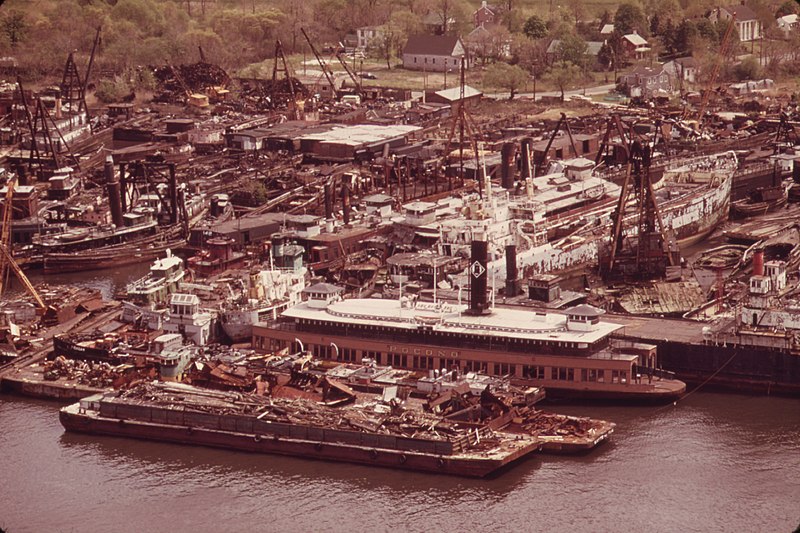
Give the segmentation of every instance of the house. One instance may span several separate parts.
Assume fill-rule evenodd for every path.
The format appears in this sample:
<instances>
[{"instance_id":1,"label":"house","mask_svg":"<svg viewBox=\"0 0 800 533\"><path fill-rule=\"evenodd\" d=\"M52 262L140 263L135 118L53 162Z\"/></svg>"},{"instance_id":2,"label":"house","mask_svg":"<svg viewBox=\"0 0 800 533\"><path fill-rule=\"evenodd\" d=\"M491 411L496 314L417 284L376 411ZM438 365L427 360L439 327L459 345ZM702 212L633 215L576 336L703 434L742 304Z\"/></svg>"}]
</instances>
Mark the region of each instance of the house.
<instances>
[{"instance_id":1,"label":"house","mask_svg":"<svg viewBox=\"0 0 800 533\"><path fill-rule=\"evenodd\" d=\"M651 50L646 39L645 39L637 33L633 33L624 35L622 41L623 50L628 57L635 59L642 59L646 57Z\"/></svg>"},{"instance_id":2,"label":"house","mask_svg":"<svg viewBox=\"0 0 800 533\"><path fill-rule=\"evenodd\" d=\"M549 64L552 64L556 61L561 60L561 40L557 39L554 39L547 48L546 53L546 57ZM586 55L596 62L599 53L604 43L599 41L586 41L587 46Z\"/></svg>"},{"instance_id":3,"label":"house","mask_svg":"<svg viewBox=\"0 0 800 533\"><path fill-rule=\"evenodd\" d=\"M370 46L375 46L371 42L382 37L384 33L382 27L369 26L356 29L357 44L357 48L361 49L365 49Z\"/></svg>"},{"instance_id":4,"label":"house","mask_svg":"<svg viewBox=\"0 0 800 533\"><path fill-rule=\"evenodd\" d=\"M614 24L604 24L600 30L600 36L604 38L609 38L613 33L615 29L615 28Z\"/></svg>"},{"instance_id":5,"label":"house","mask_svg":"<svg viewBox=\"0 0 800 533\"><path fill-rule=\"evenodd\" d=\"M491 24L499 22L499 8L496 6L487 4L486 0L483 0L480 7L473 12L473 20L475 28L479 28L485 25Z\"/></svg>"},{"instance_id":6,"label":"house","mask_svg":"<svg viewBox=\"0 0 800 533\"><path fill-rule=\"evenodd\" d=\"M412 35L408 40L403 52L403 67L410 70L443 71L456 71L460 69L461 59L466 56L465 68L470 68L470 59L460 38L454 36L436 35Z\"/></svg>"},{"instance_id":7,"label":"house","mask_svg":"<svg viewBox=\"0 0 800 533\"><path fill-rule=\"evenodd\" d=\"M468 106L479 102L482 97L483 93L479 90L465 84L464 86L463 99L460 86L458 86L447 89L436 91L426 91L426 103L435 103L452 105L462 102Z\"/></svg>"},{"instance_id":8,"label":"house","mask_svg":"<svg viewBox=\"0 0 800 533\"><path fill-rule=\"evenodd\" d=\"M670 61L664 64L664 68L670 78L672 87L683 87L685 83L694 84L697 78L697 72L698 64L694 57L682 57Z\"/></svg>"},{"instance_id":9,"label":"house","mask_svg":"<svg viewBox=\"0 0 800 533\"><path fill-rule=\"evenodd\" d=\"M656 91L670 91L671 89L669 76L663 65L656 65L654 66L638 66L631 72L619 78L618 85L625 94L633 98L643 98L648 99L652 97Z\"/></svg>"},{"instance_id":10,"label":"house","mask_svg":"<svg viewBox=\"0 0 800 533\"><path fill-rule=\"evenodd\" d=\"M794 31L800 30L800 17L796 14L789 14L784 16L776 18L776 22L778 29L782 31L785 35L787 37Z\"/></svg>"},{"instance_id":11,"label":"house","mask_svg":"<svg viewBox=\"0 0 800 533\"><path fill-rule=\"evenodd\" d=\"M455 23L455 19L451 16L447 16L446 21L444 14L435 12L429 12L423 19L423 23L428 33L436 35L444 35Z\"/></svg>"},{"instance_id":12,"label":"house","mask_svg":"<svg viewBox=\"0 0 800 533\"><path fill-rule=\"evenodd\" d=\"M499 33L491 30L497 27L494 23L477 27L464 38L464 42L469 52L469 55L474 58L481 58L485 61L488 58L505 58L511 56L511 39L508 33Z\"/></svg>"},{"instance_id":13,"label":"house","mask_svg":"<svg viewBox=\"0 0 800 533\"><path fill-rule=\"evenodd\" d=\"M760 39L762 35L762 26L755 13L751 8L745 5L732 5L734 6L719 7L711 11L708 17L712 22L725 21L729 21L735 18L735 25L741 42L748 42Z\"/></svg>"}]
</instances>

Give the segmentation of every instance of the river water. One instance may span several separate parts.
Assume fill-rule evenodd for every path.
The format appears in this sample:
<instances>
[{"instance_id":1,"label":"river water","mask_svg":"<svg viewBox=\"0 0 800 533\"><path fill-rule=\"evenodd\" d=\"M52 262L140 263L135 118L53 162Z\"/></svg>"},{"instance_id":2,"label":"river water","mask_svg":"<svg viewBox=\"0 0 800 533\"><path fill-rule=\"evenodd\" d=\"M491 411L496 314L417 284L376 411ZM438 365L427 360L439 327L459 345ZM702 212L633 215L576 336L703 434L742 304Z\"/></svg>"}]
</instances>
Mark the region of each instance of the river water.
<instances>
[{"instance_id":1,"label":"river water","mask_svg":"<svg viewBox=\"0 0 800 533\"><path fill-rule=\"evenodd\" d=\"M115 438L66 434L58 422L58 404L5 395L0 397L0 527L11 533L55 531L68 532L339 531L467 531L626 532L793 531L800 523L800 404L799 400L705 393L701 391L667 407L547 406L555 411L605 418L619 423L613 441L583 457L535 456L491 480L474 480L291 458Z\"/></svg>"}]
</instances>

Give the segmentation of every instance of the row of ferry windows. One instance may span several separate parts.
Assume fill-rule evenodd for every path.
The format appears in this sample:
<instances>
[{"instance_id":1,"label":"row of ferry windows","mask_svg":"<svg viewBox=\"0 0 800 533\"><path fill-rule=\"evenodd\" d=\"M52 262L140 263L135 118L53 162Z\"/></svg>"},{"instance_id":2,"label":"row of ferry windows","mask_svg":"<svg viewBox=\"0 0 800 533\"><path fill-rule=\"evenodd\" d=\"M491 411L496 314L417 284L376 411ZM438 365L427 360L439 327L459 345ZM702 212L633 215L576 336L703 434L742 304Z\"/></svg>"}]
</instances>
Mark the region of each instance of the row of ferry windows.
<instances>
[{"instance_id":1,"label":"row of ferry windows","mask_svg":"<svg viewBox=\"0 0 800 533\"><path fill-rule=\"evenodd\" d=\"M336 347L329 345L310 345L306 347L315 357L346 362L359 362L363 359L370 359L381 365L388 365L399 369L430 370L440 368L444 370L459 369L465 372L481 372L493 375L517 375L517 365L506 363L488 363L476 361L452 359L408 354L386 353L375 351L361 351L361 357L358 356L358 350L349 348L340 348L337 355ZM628 373L624 371L612 370L607 372L603 369L578 369L570 367L557 367L537 365L520 365L520 377L531 379L574 382L578 371L581 382L592 382L605 383L608 376L610 383L627 383ZM277 351L281 346L268 346L264 337L264 342L259 342L259 347ZM299 346L293 343L292 350L299 351Z\"/></svg>"},{"instance_id":2,"label":"row of ferry windows","mask_svg":"<svg viewBox=\"0 0 800 533\"><path fill-rule=\"evenodd\" d=\"M531 339L527 339L516 337L501 337L473 335L466 340L473 340L477 342L492 343L506 342L513 344L520 344L530 346L543 346L571 348L587 348L587 345L579 346L580 343L564 341L548 341ZM390 335L402 334L409 331L378 326L359 324L346 324L346 327L351 330L380 333ZM301 319L297 319L297 322L302 325L317 326L341 326L338 324L332 324L326 321ZM448 332L436 331L432 334L442 338L455 338L464 339L463 333L454 333Z\"/></svg>"}]
</instances>

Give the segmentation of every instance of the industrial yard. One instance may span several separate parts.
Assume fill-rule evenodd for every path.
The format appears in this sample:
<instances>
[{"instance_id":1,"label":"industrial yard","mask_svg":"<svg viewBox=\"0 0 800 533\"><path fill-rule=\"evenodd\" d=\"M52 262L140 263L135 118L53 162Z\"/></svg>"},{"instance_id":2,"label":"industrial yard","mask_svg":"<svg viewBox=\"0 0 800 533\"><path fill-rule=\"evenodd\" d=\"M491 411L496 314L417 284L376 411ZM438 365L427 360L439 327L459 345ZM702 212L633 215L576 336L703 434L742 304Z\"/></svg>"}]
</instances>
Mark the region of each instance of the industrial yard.
<instances>
[{"instance_id":1,"label":"industrial yard","mask_svg":"<svg viewBox=\"0 0 800 533\"><path fill-rule=\"evenodd\" d=\"M799 520L780 505L758 518L693 511L685 495L708 488L714 475L742 488L758 477L776 503L797 486L760 475L764 457L795 448L800 375L800 92L797 77L800 4L746 1L739 5L502 3L433 0L396 6L383 2L188 1L66 2L63 18L50 0L11 0L0 8L0 82L0 392L0 420L14 428L13 409L38 413L33 425L59 448L41 454L89 461L119 460L152 470L161 451L188 473L245 459L274 489L273 474L294 490L326 478L342 494L382 500L381 489L358 487L349 475L384 481L410 530L461 529L439 505L425 525L407 514L422 491L499 490L515 506L473 501L506 530L526 530L517 513L527 508L514 495L554 502L578 489L589 504L565 509L577 522L541 520L547 530L683 529L787 530ZM592 498L606 487L572 479L549 483L550 474L594 478L612 462L619 468L602 483L630 486L654 501L668 493L664 510L640 500L629 524L595 518L629 512ZM297 492L289 505L273 495L269 505L307 515L291 527L283 509L274 514L285 530L317 529L307 518L319 515L323 530L361 529L350 518L335 524ZM15 511L0 532L51 526ZM494 528L450 496L444 498L484 529ZM716 450L732 464L753 462L747 475L715 462ZM207 482L249 477L235 465ZM365 528L378 531L398 522L392 516ZM745 487L727 495L735 502L749 497ZM238 510L242 498L217 495ZM672 473L681 471L689 484L677 486ZM317 494L318 500L335 507L333 495ZM94 518L88 530L109 530ZM540 481L549 494L529 492Z\"/></svg>"}]
</instances>

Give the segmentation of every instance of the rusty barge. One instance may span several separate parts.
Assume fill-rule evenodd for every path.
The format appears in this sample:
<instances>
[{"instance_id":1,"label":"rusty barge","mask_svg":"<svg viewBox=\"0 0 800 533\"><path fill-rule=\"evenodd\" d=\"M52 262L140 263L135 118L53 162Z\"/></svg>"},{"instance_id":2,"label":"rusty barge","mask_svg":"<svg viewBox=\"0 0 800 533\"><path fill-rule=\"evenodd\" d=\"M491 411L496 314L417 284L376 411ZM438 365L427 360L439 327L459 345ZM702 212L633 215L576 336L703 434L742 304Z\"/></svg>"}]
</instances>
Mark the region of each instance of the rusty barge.
<instances>
[{"instance_id":1,"label":"rusty barge","mask_svg":"<svg viewBox=\"0 0 800 533\"><path fill-rule=\"evenodd\" d=\"M250 452L267 453L470 477L485 477L540 449L542 441L534 435L501 432L497 427L506 421L501 418L481 426L454 422L435 415L400 408L384 409L371 404L334 408L303 399L294 400L206 390L176 383L156 383L139 386L124 392L107 392L94 395L61 409L60 420L67 431L217 447Z\"/></svg>"}]
</instances>

